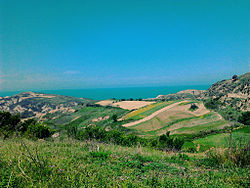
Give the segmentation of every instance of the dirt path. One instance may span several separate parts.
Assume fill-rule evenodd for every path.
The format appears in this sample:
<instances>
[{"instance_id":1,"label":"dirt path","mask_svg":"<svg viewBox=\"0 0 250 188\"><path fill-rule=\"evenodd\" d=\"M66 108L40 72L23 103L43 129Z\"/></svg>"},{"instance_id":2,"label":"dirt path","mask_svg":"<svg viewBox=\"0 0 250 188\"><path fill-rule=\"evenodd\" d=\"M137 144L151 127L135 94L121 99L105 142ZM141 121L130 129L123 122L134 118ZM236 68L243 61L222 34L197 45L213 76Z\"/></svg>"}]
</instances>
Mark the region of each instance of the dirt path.
<instances>
[{"instance_id":1,"label":"dirt path","mask_svg":"<svg viewBox=\"0 0 250 188\"><path fill-rule=\"evenodd\" d=\"M165 107L159 110L144 118L137 121L132 122L125 124L124 124L121 126L128 127L139 124L140 123L147 121L151 119L161 113L180 104L180 103L187 102L189 101L180 101L182 102L178 102Z\"/></svg>"}]
</instances>

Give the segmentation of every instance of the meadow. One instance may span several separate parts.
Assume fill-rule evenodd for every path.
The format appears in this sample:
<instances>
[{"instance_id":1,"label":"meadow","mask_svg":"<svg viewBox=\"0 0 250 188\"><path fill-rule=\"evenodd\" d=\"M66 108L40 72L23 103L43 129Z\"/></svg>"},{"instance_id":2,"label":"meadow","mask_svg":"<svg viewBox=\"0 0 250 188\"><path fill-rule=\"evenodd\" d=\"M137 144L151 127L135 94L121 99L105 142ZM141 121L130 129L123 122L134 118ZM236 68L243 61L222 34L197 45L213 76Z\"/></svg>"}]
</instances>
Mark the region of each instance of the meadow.
<instances>
[{"instance_id":1,"label":"meadow","mask_svg":"<svg viewBox=\"0 0 250 188\"><path fill-rule=\"evenodd\" d=\"M19 138L16 139L0 140L0 187L246 187L249 182L249 168L244 168L228 166L223 167L213 161L203 154L169 153L139 146L130 147L126 147L110 144L101 143L93 141L79 141L68 138L63 138L35 141Z\"/></svg>"}]
</instances>

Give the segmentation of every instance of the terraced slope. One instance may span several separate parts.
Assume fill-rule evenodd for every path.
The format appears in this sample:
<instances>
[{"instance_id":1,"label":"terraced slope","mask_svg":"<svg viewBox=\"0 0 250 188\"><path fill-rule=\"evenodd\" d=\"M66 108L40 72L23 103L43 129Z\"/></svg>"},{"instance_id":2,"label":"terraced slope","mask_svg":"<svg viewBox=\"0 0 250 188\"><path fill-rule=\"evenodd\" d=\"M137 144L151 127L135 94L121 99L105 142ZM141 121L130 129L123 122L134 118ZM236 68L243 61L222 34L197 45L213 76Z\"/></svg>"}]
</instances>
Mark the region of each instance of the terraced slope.
<instances>
[{"instance_id":1,"label":"terraced slope","mask_svg":"<svg viewBox=\"0 0 250 188\"><path fill-rule=\"evenodd\" d=\"M177 105L181 103L182 102L179 102L172 104L163 108L159 110L144 118L137 121L128 123L121 126L127 127L134 126L141 123L145 122L153 118L159 114L167 110L168 109L172 108L172 107Z\"/></svg>"},{"instance_id":2,"label":"terraced slope","mask_svg":"<svg viewBox=\"0 0 250 188\"><path fill-rule=\"evenodd\" d=\"M210 111L204 107L203 103L196 103L198 109L194 111L190 111L189 109L191 105L189 101L181 101L183 102L178 102L174 104L170 105L163 110L164 108L159 112L152 117L148 119L144 121L141 120L123 125L133 129L135 129L141 133L141 135L148 136L160 135L165 133L166 131L170 131L170 134L180 135L183 134L194 134L200 131L204 131L214 129L214 130L223 128L232 124L225 120L217 113Z\"/></svg>"}]
</instances>

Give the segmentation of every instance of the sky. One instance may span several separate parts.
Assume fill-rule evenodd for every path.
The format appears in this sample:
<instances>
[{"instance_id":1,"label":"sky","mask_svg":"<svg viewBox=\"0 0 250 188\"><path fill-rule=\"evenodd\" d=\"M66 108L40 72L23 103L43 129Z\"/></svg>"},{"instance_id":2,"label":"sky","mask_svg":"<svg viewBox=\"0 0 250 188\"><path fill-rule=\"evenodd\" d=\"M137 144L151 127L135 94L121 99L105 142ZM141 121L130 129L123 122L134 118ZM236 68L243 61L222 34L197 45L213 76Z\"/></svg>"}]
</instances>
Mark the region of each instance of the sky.
<instances>
[{"instance_id":1,"label":"sky","mask_svg":"<svg viewBox=\"0 0 250 188\"><path fill-rule=\"evenodd\" d=\"M201 85L211 84L217 81L230 78L234 74L239 75L250 71L249 43L250 39L249 21L250 17L250 0L244 0L118 0L39 0L0 0L0 91L55 89L69 89L113 87L161 86L176 85Z\"/></svg>"}]
</instances>

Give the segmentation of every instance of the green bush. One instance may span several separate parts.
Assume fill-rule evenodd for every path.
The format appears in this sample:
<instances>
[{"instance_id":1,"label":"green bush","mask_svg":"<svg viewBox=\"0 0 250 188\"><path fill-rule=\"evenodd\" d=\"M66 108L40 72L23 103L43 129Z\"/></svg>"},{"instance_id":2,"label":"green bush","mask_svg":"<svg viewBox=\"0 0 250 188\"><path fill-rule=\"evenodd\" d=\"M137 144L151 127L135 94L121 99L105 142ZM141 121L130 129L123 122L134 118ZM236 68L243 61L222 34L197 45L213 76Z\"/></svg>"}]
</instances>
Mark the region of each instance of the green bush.
<instances>
[{"instance_id":1,"label":"green bush","mask_svg":"<svg viewBox=\"0 0 250 188\"><path fill-rule=\"evenodd\" d=\"M209 99L204 101L204 104L206 108L214 110L219 109L217 108L221 105L221 101L220 103L219 98L214 98L216 99Z\"/></svg>"},{"instance_id":2,"label":"green bush","mask_svg":"<svg viewBox=\"0 0 250 188\"><path fill-rule=\"evenodd\" d=\"M238 121L243 124L248 125L250 125L250 111L246 111L248 112L243 112L239 118L239 120Z\"/></svg>"},{"instance_id":3,"label":"green bush","mask_svg":"<svg viewBox=\"0 0 250 188\"><path fill-rule=\"evenodd\" d=\"M51 129L45 125L36 123L37 124L30 124L28 127L26 132L25 133L28 137L33 138L37 138L42 139L50 137L55 131Z\"/></svg>"},{"instance_id":4,"label":"green bush","mask_svg":"<svg viewBox=\"0 0 250 188\"><path fill-rule=\"evenodd\" d=\"M5 138L7 138L11 135L16 131L17 131L18 124L19 124L21 120L20 121L20 116L18 115L12 115L11 113L7 112L0 112L0 137L1 135Z\"/></svg>"},{"instance_id":5,"label":"green bush","mask_svg":"<svg viewBox=\"0 0 250 188\"><path fill-rule=\"evenodd\" d=\"M190 111L194 111L198 109L198 106L195 104L191 104L190 108L189 109Z\"/></svg>"}]
</instances>

